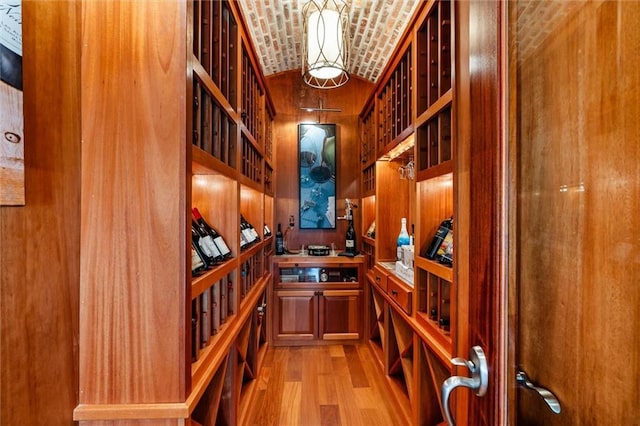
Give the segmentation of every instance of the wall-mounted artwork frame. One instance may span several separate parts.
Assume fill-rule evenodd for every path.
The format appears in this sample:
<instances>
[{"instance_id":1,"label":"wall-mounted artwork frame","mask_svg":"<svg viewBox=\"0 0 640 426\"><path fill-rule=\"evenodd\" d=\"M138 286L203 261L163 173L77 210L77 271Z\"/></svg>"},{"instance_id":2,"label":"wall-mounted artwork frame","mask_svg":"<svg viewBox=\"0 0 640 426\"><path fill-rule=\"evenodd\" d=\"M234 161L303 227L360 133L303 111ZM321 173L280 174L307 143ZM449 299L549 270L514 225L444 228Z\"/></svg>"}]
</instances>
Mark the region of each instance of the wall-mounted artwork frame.
<instances>
[{"instance_id":1,"label":"wall-mounted artwork frame","mask_svg":"<svg viewBox=\"0 0 640 426\"><path fill-rule=\"evenodd\" d=\"M301 123L298 127L298 159L299 181L299 229L336 229L336 187L337 143L336 124L329 124Z\"/></svg>"},{"instance_id":2,"label":"wall-mounted artwork frame","mask_svg":"<svg viewBox=\"0 0 640 426\"><path fill-rule=\"evenodd\" d=\"M16 206L25 204L24 169L24 128L23 105L22 56L22 17L20 1L12 1L0 0L0 205Z\"/></svg>"}]
</instances>

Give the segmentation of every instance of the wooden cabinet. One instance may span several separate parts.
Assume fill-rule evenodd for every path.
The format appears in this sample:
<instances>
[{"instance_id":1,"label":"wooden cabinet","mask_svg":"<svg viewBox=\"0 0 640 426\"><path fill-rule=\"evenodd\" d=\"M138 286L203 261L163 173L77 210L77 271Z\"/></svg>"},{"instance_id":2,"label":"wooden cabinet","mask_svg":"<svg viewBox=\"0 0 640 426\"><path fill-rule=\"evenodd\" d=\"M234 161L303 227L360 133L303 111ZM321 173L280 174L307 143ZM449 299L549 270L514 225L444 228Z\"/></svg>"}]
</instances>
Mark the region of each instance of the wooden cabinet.
<instances>
[{"instance_id":1,"label":"wooden cabinet","mask_svg":"<svg viewBox=\"0 0 640 426\"><path fill-rule=\"evenodd\" d=\"M304 340L308 341L317 339L318 308L317 291L311 290L276 290L274 293L274 308L273 312L274 332L274 341L297 341Z\"/></svg>"},{"instance_id":2,"label":"wooden cabinet","mask_svg":"<svg viewBox=\"0 0 640 426\"><path fill-rule=\"evenodd\" d=\"M86 29L82 52L82 176L79 377L79 402L73 417L82 424L97 422L113 424L242 424L243 409L267 347L265 320L267 283L271 280L272 237L263 233L264 224L273 229L274 169L271 156L271 123L275 114L236 2L193 0L181 2L82 2L82 26ZM191 273L191 211L194 206L225 239L233 256L195 278ZM261 240L242 251L240 233L241 215L257 229ZM112 55L117 44L119 55Z\"/></svg>"},{"instance_id":3,"label":"wooden cabinet","mask_svg":"<svg viewBox=\"0 0 640 426\"><path fill-rule=\"evenodd\" d=\"M273 278L272 341L274 345L290 345L328 342L337 340L346 341L356 341L361 339L363 327L363 286L362 282L364 259L363 255L352 258L333 256L320 257L306 256L279 256L273 258Z\"/></svg>"},{"instance_id":4,"label":"wooden cabinet","mask_svg":"<svg viewBox=\"0 0 640 426\"><path fill-rule=\"evenodd\" d=\"M408 407L405 411L412 424L435 425L443 421L440 399L441 383L453 371L450 363L458 324L455 273L456 263L451 267L428 258L425 253L442 221L453 217L455 223L458 217L455 204L458 181L456 177L456 147L453 130L455 123L455 97L452 71L455 59L452 31L455 15L453 1L437 0L421 4L391 58L374 92L360 113L362 212L362 250L367 256L367 278L369 289L366 308L369 341L385 372L393 380L400 405ZM408 228L415 236L412 280L395 264L397 253L396 241L402 217L407 219ZM366 235L369 224L375 222L375 235ZM454 247L461 237L454 233ZM410 167L412 173L398 173Z\"/></svg>"}]
</instances>

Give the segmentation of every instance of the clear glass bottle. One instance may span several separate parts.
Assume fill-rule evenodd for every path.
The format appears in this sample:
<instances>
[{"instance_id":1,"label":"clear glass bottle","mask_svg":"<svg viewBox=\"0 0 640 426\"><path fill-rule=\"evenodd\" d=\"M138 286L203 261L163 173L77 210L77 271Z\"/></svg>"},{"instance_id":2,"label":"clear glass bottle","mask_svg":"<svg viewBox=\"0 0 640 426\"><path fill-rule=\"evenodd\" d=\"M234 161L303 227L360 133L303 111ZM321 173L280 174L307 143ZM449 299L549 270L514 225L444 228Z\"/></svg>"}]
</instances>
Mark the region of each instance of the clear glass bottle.
<instances>
[{"instance_id":1,"label":"clear glass bottle","mask_svg":"<svg viewBox=\"0 0 640 426\"><path fill-rule=\"evenodd\" d=\"M401 230L397 238L397 260L402 260L402 252L401 247L405 245L410 245L410 238L407 229L407 222L406 218L401 218Z\"/></svg>"}]
</instances>

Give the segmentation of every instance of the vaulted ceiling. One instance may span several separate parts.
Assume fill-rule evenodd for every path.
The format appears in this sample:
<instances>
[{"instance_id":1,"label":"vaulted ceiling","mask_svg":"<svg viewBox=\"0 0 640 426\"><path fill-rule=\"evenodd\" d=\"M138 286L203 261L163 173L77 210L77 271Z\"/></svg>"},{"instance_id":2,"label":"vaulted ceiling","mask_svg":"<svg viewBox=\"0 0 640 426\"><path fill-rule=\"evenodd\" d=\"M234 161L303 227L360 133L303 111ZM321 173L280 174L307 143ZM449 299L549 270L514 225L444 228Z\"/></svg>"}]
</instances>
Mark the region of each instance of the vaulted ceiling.
<instances>
[{"instance_id":1,"label":"vaulted ceiling","mask_svg":"<svg viewBox=\"0 0 640 426\"><path fill-rule=\"evenodd\" d=\"M375 82L383 69L406 27L414 11L420 0L351 0L351 29L350 74ZM265 76L277 73L301 68L302 8L308 0L238 0L247 23Z\"/></svg>"}]
</instances>

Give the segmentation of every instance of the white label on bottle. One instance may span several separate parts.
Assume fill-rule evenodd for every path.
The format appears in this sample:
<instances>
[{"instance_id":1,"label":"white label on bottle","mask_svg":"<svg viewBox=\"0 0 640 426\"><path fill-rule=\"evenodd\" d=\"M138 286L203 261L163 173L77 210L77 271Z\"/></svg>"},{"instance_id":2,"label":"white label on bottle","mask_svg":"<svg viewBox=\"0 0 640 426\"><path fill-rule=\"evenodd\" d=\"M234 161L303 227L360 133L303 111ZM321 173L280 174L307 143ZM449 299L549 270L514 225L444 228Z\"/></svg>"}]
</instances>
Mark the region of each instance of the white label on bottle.
<instances>
[{"instance_id":1,"label":"white label on bottle","mask_svg":"<svg viewBox=\"0 0 640 426\"><path fill-rule=\"evenodd\" d=\"M208 256L214 258L220 256L220 253L213 242L213 241L209 235L205 237L200 237L200 241L198 243L203 252Z\"/></svg>"},{"instance_id":2,"label":"white label on bottle","mask_svg":"<svg viewBox=\"0 0 640 426\"><path fill-rule=\"evenodd\" d=\"M221 236L218 236L214 241L216 245L219 249L222 255L225 256L229 253L230 253L230 250Z\"/></svg>"},{"instance_id":3,"label":"white label on bottle","mask_svg":"<svg viewBox=\"0 0 640 426\"><path fill-rule=\"evenodd\" d=\"M196 251L192 246L192 271L194 271L204 266L203 262L202 261Z\"/></svg>"},{"instance_id":4,"label":"white label on bottle","mask_svg":"<svg viewBox=\"0 0 640 426\"><path fill-rule=\"evenodd\" d=\"M253 236L251 232L248 228L244 228L242 231L242 233L244 236L247 243L253 242L254 240Z\"/></svg>"},{"instance_id":5,"label":"white label on bottle","mask_svg":"<svg viewBox=\"0 0 640 426\"><path fill-rule=\"evenodd\" d=\"M205 256L209 257L213 257L213 255L211 252L209 247L206 243L203 238L200 238L198 242L198 244L201 249L205 255Z\"/></svg>"},{"instance_id":6,"label":"white label on bottle","mask_svg":"<svg viewBox=\"0 0 640 426\"><path fill-rule=\"evenodd\" d=\"M346 240L345 246L347 247L345 248L354 248L355 244L354 245L354 240Z\"/></svg>"},{"instance_id":7,"label":"white label on bottle","mask_svg":"<svg viewBox=\"0 0 640 426\"><path fill-rule=\"evenodd\" d=\"M200 241L204 240L205 244L208 246L213 258L216 258L221 256L220 252L216 246L211 236L207 235L206 237L200 239L202 240Z\"/></svg>"}]
</instances>

